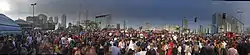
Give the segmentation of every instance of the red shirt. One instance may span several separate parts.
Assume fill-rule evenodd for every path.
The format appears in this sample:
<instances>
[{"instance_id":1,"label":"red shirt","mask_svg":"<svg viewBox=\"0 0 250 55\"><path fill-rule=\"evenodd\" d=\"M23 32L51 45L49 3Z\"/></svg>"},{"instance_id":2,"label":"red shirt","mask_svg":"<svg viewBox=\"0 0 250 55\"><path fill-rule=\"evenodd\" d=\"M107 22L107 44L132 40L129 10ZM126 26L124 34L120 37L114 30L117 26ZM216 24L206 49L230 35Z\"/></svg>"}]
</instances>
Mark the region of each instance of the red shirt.
<instances>
[{"instance_id":1,"label":"red shirt","mask_svg":"<svg viewBox=\"0 0 250 55\"><path fill-rule=\"evenodd\" d=\"M173 42L170 42L169 45L170 48L168 50L167 55L172 55L173 44L174 46Z\"/></svg>"}]
</instances>

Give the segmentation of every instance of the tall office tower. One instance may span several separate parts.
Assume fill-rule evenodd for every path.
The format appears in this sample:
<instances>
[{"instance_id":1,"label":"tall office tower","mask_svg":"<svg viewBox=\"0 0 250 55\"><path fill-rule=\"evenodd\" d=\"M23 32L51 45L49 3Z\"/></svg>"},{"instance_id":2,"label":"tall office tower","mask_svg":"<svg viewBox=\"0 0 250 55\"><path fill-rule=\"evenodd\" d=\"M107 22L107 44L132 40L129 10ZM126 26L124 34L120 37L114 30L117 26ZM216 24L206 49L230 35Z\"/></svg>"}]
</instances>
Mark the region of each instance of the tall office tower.
<instances>
[{"instance_id":1,"label":"tall office tower","mask_svg":"<svg viewBox=\"0 0 250 55\"><path fill-rule=\"evenodd\" d=\"M66 28L66 15L64 13L62 16L61 22L61 26L62 28Z\"/></svg>"},{"instance_id":2,"label":"tall office tower","mask_svg":"<svg viewBox=\"0 0 250 55\"><path fill-rule=\"evenodd\" d=\"M54 19L53 23L54 21L54 23L58 23L58 16L55 16Z\"/></svg>"},{"instance_id":3,"label":"tall office tower","mask_svg":"<svg viewBox=\"0 0 250 55\"><path fill-rule=\"evenodd\" d=\"M222 32L227 29L225 23L226 16L225 18L225 16L223 17L224 16L220 13L215 13L214 15L213 13L212 24L213 28L212 29L212 33L215 33ZM224 13L224 15L225 15L225 14Z\"/></svg>"},{"instance_id":4,"label":"tall office tower","mask_svg":"<svg viewBox=\"0 0 250 55\"><path fill-rule=\"evenodd\" d=\"M120 29L120 24L117 24L116 27L118 29Z\"/></svg>"}]
</instances>

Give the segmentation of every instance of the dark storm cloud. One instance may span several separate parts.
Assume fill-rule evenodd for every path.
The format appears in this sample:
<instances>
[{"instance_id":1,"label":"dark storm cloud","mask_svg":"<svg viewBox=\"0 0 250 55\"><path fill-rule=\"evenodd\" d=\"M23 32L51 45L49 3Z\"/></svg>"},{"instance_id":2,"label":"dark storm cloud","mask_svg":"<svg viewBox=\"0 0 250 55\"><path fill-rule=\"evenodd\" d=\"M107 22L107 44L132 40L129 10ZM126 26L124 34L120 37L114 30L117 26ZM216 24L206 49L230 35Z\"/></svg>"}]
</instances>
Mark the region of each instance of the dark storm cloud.
<instances>
[{"instance_id":1,"label":"dark storm cloud","mask_svg":"<svg viewBox=\"0 0 250 55\"><path fill-rule=\"evenodd\" d=\"M88 10L89 14L89 18L93 18L95 15L99 15L105 13L110 13L114 16L112 16L114 24L115 23L123 23L120 21L124 20L128 20L129 23L135 23L135 24L130 26L132 26L141 24L144 22L150 22L154 24L163 24L167 23L174 24L179 24L181 20L184 17L188 17L189 21L191 22L194 16L198 16L200 20L205 22L205 24L211 23L209 22L211 21L206 21L211 19L211 1L191 0L17 0L19 1L13 0L9 0L9 3L10 1L12 7L15 7L11 11L7 13L15 19L18 17L25 18L25 16L33 14L32 13L32 8L29 4L37 2L37 5L35 9L36 10L36 14L43 13L47 14L49 16L59 16L59 19L62 14L66 14L68 18L68 21L72 22L72 21L77 19L78 17L78 12ZM81 18L83 19L84 14L82 13Z\"/></svg>"}]
</instances>

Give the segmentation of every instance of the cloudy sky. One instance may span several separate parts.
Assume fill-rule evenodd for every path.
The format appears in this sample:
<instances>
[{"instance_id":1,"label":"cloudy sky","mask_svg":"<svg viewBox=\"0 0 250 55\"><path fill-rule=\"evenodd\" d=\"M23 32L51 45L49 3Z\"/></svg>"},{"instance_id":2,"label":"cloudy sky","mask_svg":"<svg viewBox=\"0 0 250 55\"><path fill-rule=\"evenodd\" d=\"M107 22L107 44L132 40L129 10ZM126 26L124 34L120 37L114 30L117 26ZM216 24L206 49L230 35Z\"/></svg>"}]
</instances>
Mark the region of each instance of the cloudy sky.
<instances>
[{"instance_id":1,"label":"cloudy sky","mask_svg":"<svg viewBox=\"0 0 250 55\"><path fill-rule=\"evenodd\" d=\"M198 18L199 16L199 24L206 24L206 25L211 23L211 1L207 0L0 0L0 2L4 2L9 4L10 10L9 8L9 11L0 12L5 14L15 20L19 18L24 19L28 16L33 14L32 13L32 8L30 4L36 2L37 4L35 7L35 13L36 15L42 13L47 15L48 16L59 16L60 19L63 13L67 15L67 22L71 22L76 21L79 15L79 11L83 11L88 10L89 18L89 19L93 19L94 16L107 13L111 13L112 15L112 22L115 23L123 23L122 20L127 20L128 26L132 26L133 27L137 25L141 25L146 22L152 23L154 26L158 26L168 24L181 24L181 19L186 16L189 22L191 28L192 27L194 26L193 18L197 16ZM81 16L82 21L84 18L84 14L82 14Z\"/></svg>"},{"instance_id":2,"label":"cloudy sky","mask_svg":"<svg viewBox=\"0 0 250 55\"><path fill-rule=\"evenodd\" d=\"M213 4L212 9L213 7L213 12L218 12L222 13L223 12L228 13L228 15L236 17L240 17L237 19L241 19L242 22L245 23L246 26L244 27L250 27L250 21L249 23L250 17L249 19L250 15L249 17L250 11L250 7L249 9L250 1L218 1L211 3ZM240 14L236 12L239 11L244 12Z\"/></svg>"}]
</instances>

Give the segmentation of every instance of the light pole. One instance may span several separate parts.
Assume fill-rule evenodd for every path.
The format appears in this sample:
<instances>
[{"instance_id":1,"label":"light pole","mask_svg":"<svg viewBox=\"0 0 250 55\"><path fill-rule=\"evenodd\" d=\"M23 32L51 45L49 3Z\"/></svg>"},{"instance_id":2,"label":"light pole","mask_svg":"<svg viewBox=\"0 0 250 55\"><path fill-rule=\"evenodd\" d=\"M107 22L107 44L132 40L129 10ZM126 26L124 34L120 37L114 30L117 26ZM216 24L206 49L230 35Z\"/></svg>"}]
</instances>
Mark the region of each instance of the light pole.
<instances>
[{"instance_id":1,"label":"light pole","mask_svg":"<svg viewBox=\"0 0 250 55\"><path fill-rule=\"evenodd\" d=\"M35 10L34 12L35 6L37 3L34 3L30 5L33 7L33 17L34 19L34 14Z\"/></svg>"}]
</instances>

